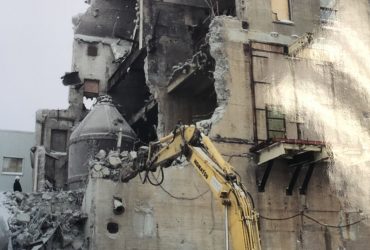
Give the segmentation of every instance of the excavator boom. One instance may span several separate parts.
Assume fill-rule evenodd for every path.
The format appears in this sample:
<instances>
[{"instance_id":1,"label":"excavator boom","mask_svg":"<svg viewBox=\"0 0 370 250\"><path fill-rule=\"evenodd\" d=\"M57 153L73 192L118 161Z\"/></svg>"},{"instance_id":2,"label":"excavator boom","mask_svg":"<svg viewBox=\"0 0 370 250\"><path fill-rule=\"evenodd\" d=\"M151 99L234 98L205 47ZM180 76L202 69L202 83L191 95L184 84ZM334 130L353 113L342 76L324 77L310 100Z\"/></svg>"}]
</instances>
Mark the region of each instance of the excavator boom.
<instances>
[{"instance_id":1,"label":"excavator boom","mask_svg":"<svg viewBox=\"0 0 370 250\"><path fill-rule=\"evenodd\" d=\"M156 142L150 143L148 148L143 152L139 153L135 168L122 175L122 181L126 182L134 177L140 172L146 172L145 178L151 179L148 174L151 171L156 171L159 167L162 172L164 168L170 166L173 160L183 154L208 185L213 193L221 202L225 210L226 242L226 249L229 249L229 235L234 250L261 250L258 226L258 214L255 212L252 199L246 191L241 182L240 177L230 164L226 162L208 137L203 134L194 126L178 125L171 135L163 138Z\"/></svg>"}]
</instances>

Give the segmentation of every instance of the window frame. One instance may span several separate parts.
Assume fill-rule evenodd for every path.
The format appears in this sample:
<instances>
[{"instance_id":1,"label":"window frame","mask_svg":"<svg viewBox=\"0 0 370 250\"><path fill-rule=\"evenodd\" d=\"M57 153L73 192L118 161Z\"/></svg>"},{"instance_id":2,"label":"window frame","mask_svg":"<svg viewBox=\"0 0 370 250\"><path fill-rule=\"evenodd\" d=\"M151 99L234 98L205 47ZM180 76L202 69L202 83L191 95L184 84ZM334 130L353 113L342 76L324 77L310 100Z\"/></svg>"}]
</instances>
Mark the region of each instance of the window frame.
<instances>
[{"instance_id":1,"label":"window frame","mask_svg":"<svg viewBox=\"0 0 370 250\"><path fill-rule=\"evenodd\" d=\"M338 0L330 0L330 1L325 3L320 0L320 24L323 25L331 25L335 23L337 19L338 15ZM324 15L329 18L322 18Z\"/></svg>"},{"instance_id":2,"label":"window frame","mask_svg":"<svg viewBox=\"0 0 370 250\"><path fill-rule=\"evenodd\" d=\"M23 176L24 162L24 158L20 157L12 156L4 156L2 157L1 174L4 175L8 175L19 176ZM16 172L4 171L4 161L6 158L11 159L20 159L21 161L21 172Z\"/></svg>"},{"instance_id":3,"label":"window frame","mask_svg":"<svg viewBox=\"0 0 370 250\"><path fill-rule=\"evenodd\" d=\"M87 48L87 52L86 53L88 57L97 57L98 55L98 48L97 44L88 44Z\"/></svg>"},{"instance_id":4,"label":"window frame","mask_svg":"<svg viewBox=\"0 0 370 250\"><path fill-rule=\"evenodd\" d=\"M337 19L337 14L338 10L334 8L332 8L320 6L320 24L323 25L329 25L335 23L335 22ZM321 18L325 15L321 14L325 11L327 13L331 12L330 13L330 15L328 15L328 18ZM332 14L335 17L331 17Z\"/></svg>"},{"instance_id":5,"label":"window frame","mask_svg":"<svg viewBox=\"0 0 370 250\"><path fill-rule=\"evenodd\" d=\"M277 18L278 13L273 12L273 1L275 0L271 0L271 12L273 17L272 18L274 23L283 24L288 24L292 25L294 23L293 20L292 11L292 7L291 0L286 0L287 2L288 18L287 20L281 19L283 20ZM275 15L276 17L273 16Z\"/></svg>"},{"instance_id":6,"label":"window frame","mask_svg":"<svg viewBox=\"0 0 370 250\"><path fill-rule=\"evenodd\" d=\"M286 117L286 116L283 112L279 111L281 110L281 107L279 106L271 105L267 105L265 111L266 109L266 115L265 113L266 121L266 131L267 139L286 139L287 137ZM270 129L270 120L282 121L283 123L283 130ZM276 137L270 136L271 132L274 133L281 133L284 135L281 137ZM271 116L270 118L269 113L271 113L272 112L277 112L279 117Z\"/></svg>"},{"instance_id":7,"label":"window frame","mask_svg":"<svg viewBox=\"0 0 370 250\"><path fill-rule=\"evenodd\" d=\"M100 84L101 84L99 79L95 79L85 78L83 84L83 96L87 98L90 98L99 97L100 93ZM89 88L95 88L95 87L97 88L97 92L91 92ZM96 86L92 86L88 87L89 84L96 84Z\"/></svg>"},{"instance_id":8,"label":"window frame","mask_svg":"<svg viewBox=\"0 0 370 250\"><path fill-rule=\"evenodd\" d=\"M68 130L66 129L51 129L50 134L50 150L56 152L67 152L68 150ZM64 137L65 135L65 144L63 146L63 151L56 150L54 147L56 144L55 139L56 138L52 136L57 134L58 132L59 134L59 136L62 132Z\"/></svg>"}]
</instances>

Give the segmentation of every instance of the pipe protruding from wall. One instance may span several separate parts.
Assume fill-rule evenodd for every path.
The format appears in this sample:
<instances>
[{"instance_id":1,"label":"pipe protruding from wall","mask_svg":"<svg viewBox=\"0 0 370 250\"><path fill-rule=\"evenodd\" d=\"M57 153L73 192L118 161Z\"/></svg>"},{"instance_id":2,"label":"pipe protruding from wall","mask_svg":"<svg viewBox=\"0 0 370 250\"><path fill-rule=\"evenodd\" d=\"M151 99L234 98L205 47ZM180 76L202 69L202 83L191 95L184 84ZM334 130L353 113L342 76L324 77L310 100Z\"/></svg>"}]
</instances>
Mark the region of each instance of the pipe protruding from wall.
<instances>
[{"instance_id":1,"label":"pipe protruding from wall","mask_svg":"<svg viewBox=\"0 0 370 250\"><path fill-rule=\"evenodd\" d=\"M113 200L113 213L116 215L120 215L124 213L125 211L125 207L126 207L124 202L122 198L118 197L115 197L114 195Z\"/></svg>"}]
</instances>

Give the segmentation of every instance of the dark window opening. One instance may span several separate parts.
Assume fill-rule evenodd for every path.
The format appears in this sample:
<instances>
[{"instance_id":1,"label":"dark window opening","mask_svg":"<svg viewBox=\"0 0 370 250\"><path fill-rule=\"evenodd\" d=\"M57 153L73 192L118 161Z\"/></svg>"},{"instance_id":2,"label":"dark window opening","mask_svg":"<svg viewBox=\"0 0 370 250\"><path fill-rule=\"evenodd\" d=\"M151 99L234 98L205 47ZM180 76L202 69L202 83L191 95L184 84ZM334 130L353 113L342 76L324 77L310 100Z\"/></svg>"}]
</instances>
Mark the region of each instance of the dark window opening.
<instances>
[{"instance_id":1,"label":"dark window opening","mask_svg":"<svg viewBox=\"0 0 370 250\"><path fill-rule=\"evenodd\" d=\"M98 54L98 49L96 45L89 44L87 48L87 55L92 57L96 57Z\"/></svg>"},{"instance_id":2,"label":"dark window opening","mask_svg":"<svg viewBox=\"0 0 370 250\"><path fill-rule=\"evenodd\" d=\"M51 187L55 187L55 175L56 159L47 155L46 154L45 172L45 179L53 186Z\"/></svg>"},{"instance_id":3,"label":"dark window opening","mask_svg":"<svg viewBox=\"0 0 370 250\"><path fill-rule=\"evenodd\" d=\"M51 137L50 150L60 152L66 152L67 146L67 130L52 129L51 132Z\"/></svg>"},{"instance_id":4,"label":"dark window opening","mask_svg":"<svg viewBox=\"0 0 370 250\"><path fill-rule=\"evenodd\" d=\"M217 108L217 96L215 90L213 86L208 87L206 90L195 97L193 102L192 103L192 119L191 123L195 124L197 122L211 118L215 109Z\"/></svg>"},{"instance_id":5,"label":"dark window opening","mask_svg":"<svg viewBox=\"0 0 370 250\"><path fill-rule=\"evenodd\" d=\"M144 143L157 139L156 130L158 122L158 110L157 105L149 90L148 86L146 85L146 81L144 67L144 62L145 56L135 58L134 62L129 65L129 69L119 81L112 83L112 87L108 92L112 97L116 107L136 133L140 141ZM125 61L119 66L121 67L126 66Z\"/></svg>"},{"instance_id":6,"label":"dark window opening","mask_svg":"<svg viewBox=\"0 0 370 250\"><path fill-rule=\"evenodd\" d=\"M209 32L209 28L211 20L209 11L207 10L202 10L205 12L200 13L200 15L195 24L197 25L190 25L188 26L188 30L191 36L192 40L192 45L193 53L195 53L200 50L202 45L207 44L206 37Z\"/></svg>"},{"instance_id":7,"label":"dark window opening","mask_svg":"<svg viewBox=\"0 0 370 250\"><path fill-rule=\"evenodd\" d=\"M145 144L158 139L157 135L158 113L158 106L156 103L155 106L151 109L146 112L138 121L131 125L141 142Z\"/></svg>"},{"instance_id":8,"label":"dark window opening","mask_svg":"<svg viewBox=\"0 0 370 250\"><path fill-rule=\"evenodd\" d=\"M278 107L268 106L270 107L266 107L266 123L268 139L273 139L280 138L278 139L285 138L286 138L286 126L285 115L281 112L280 111Z\"/></svg>"}]
</instances>

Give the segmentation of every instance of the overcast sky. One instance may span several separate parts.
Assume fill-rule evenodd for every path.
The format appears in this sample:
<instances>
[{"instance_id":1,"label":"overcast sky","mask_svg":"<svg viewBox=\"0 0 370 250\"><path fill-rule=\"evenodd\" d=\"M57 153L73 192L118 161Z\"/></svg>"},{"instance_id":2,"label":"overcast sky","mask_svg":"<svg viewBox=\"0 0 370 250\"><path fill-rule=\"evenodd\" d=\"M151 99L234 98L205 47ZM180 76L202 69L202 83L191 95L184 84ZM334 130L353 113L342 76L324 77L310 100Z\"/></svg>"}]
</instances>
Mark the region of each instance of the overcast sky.
<instances>
[{"instance_id":1,"label":"overcast sky","mask_svg":"<svg viewBox=\"0 0 370 250\"><path fill-rule=\"evenodd\" d=\"M35 125L35 112L39 109L63 109L68 107L68 88L62 85L60 77L71 70L73 33L72 16L86 10L88 6L83 0L1 0L0 29L0 125L0 129L4 129L28 131L34 131Z\"/></svg>"}]
</instances>

